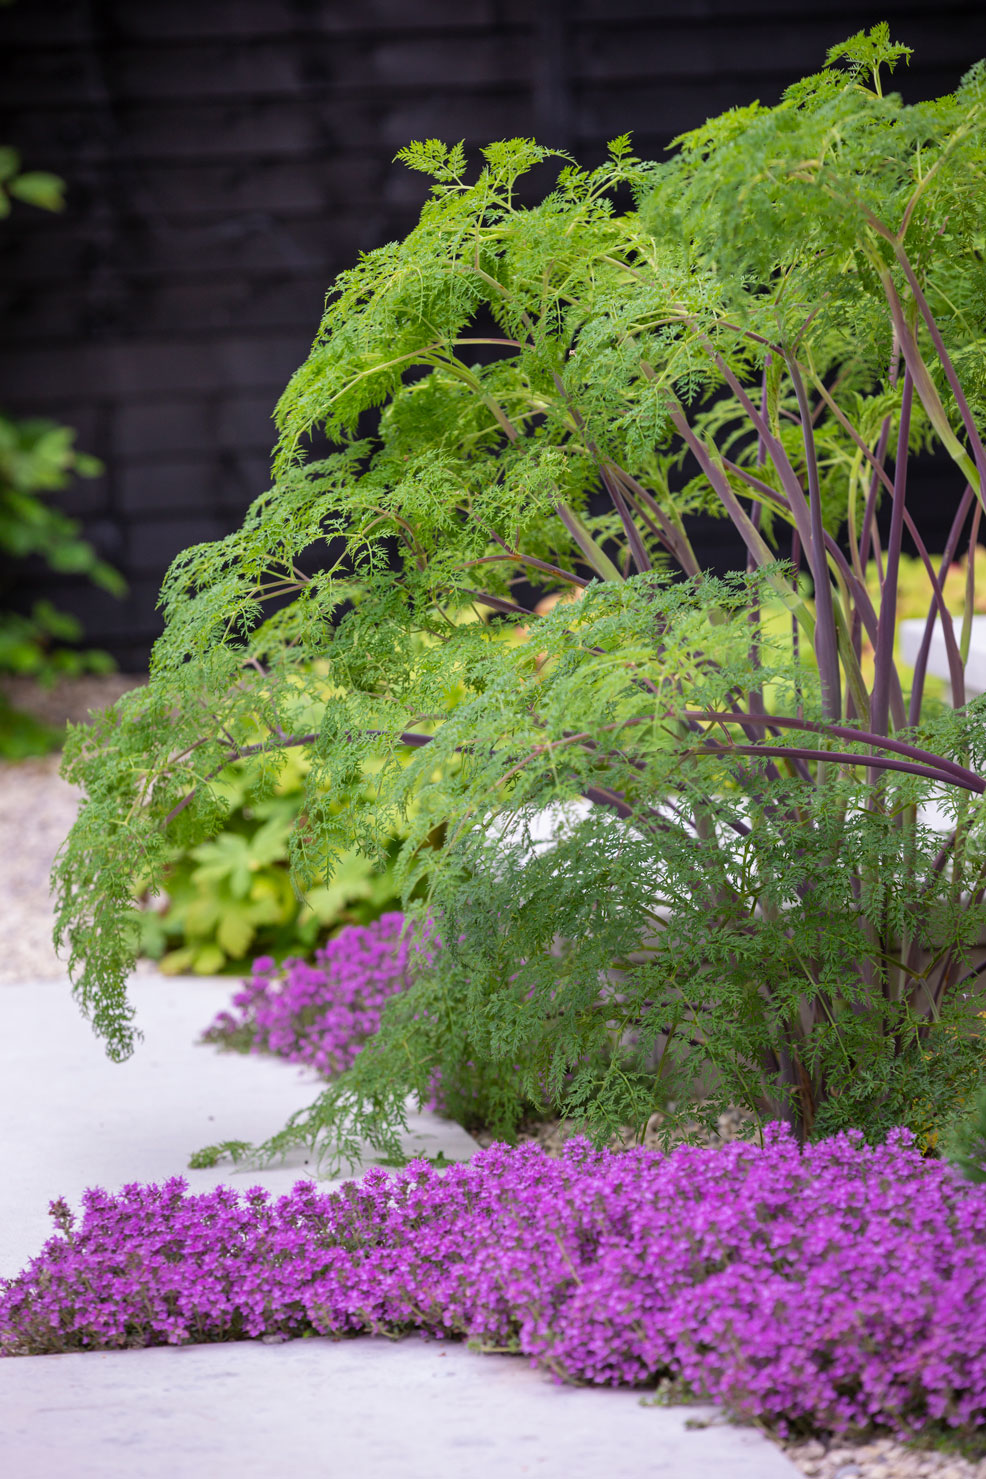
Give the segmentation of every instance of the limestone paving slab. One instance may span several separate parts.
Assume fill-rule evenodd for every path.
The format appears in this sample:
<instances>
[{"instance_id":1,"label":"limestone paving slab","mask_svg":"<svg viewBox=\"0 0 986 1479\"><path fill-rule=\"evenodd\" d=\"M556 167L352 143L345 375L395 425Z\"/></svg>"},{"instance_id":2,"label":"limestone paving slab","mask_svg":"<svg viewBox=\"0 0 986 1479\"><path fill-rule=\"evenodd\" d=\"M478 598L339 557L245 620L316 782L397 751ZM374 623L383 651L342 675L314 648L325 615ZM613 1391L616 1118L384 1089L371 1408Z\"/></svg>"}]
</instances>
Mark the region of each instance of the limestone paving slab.
<instances>
[{"instance_id":1,"label":"limestone paving slab","mask_svg":"<svg viewBox=\"0 0 986 1479\"><path fill-rule=\"evenodd\" d=\"M784 1479L798 1470L756 1430L716 1422L694 1431L686 1423L717 1416L712 1408L642 1406L636 1392L560 1387L518 1358L478 1355L454 1343L361 1337L353 1340L306 1339L278 1344L247 1342L0 1360L0 1473L7 1479L218 1479L258 1479L295 1473L363 1479L432 1479L437 1472L479 1479L528 1474L554 1479L660 1479ZM128 1063L112 1064L80 1014L64 978L0 986L0 1275L12 1276L39 1250L51 1232L47 1203L59 1194L77 1208L84 1188L185 1176L192 1190L263 1184L278 1194L315 1171L301 1152L269 1168L188 1170L188 1155L203 1144L227 1138L263 1139L318 1092L315 1076L265 1057L221 1053L194 1040L235 988L235 980L143 976L130 985L144 1039ZM461 1128L428 1113L410 1117L407 1151L467 1160L477 1146Z\"/></svg>"},{"instance_id":2,"label":"limestone paving slab","mask_svg":"<svg viewBox=\"0 0 986 1479\"><path fill-rule=\"evenodd\" d=\"M315 1172L304 1151L293 1152L282 1162L259 1170L222 1165L213 1169L188 1170L188 1157L199 1147L226 1139L261 1140L282 1127L289 1115L311 1103L320 1088L315 1074L266 1056L225 1053L195 1040L236 989L236 978L141 976L128 985L144 1038L126 1063L112 1063L73 1000L66 979L0 986L0 1276L16 1273L52 1233L47 1204L60 1194L76 1209L87 1185L115 1190L132 1181L152 1182L183 1174L193 1191L206 1191L223 1182L242 1187L262 1184L278 1195ZM467 1160L477 1145L458 1125L433 1115L411 1114L405 1148L410 1153Z\"/></svg>"},{"instance_id":3,"label":"limestone paving slab","mask_svg":"<svg viewBox=\"0 0 986 1479\"><path fill-rule=\"evenodd\" d=\"M514 1357L477 1355L463 1346L408 1339L396 1343L365 1337L337 1342L319 1338L266 1346L255 1342L29 1358L0 1362L0 1469L15 1479L271 1479L295 1475L356 1479L512 1479L523 1474L548 1479L788 1479L798 1471L754 1429L716 1425L689 1431L685 1421L715 1416L712 1408L646 1408L631 1390L588 1390L556 1385Z\"/></svg>"}]
</instances>

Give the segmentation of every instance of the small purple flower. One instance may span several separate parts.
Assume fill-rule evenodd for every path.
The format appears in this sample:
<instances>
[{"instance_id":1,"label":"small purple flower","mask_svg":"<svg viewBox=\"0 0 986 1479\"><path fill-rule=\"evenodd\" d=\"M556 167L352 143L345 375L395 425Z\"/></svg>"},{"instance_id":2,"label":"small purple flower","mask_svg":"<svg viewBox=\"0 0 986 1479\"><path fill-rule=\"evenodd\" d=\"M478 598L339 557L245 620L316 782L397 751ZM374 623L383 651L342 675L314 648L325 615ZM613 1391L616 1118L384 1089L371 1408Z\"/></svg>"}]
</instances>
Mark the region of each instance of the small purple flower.
<instances>
[{"instance_id":1,"label":"small purple flower","mask_svg":"<svg viewBox=\"0 0 986 1479\"><path fill-rule=\"evenodd\" d=\"M800 1148L783 1126L769 1126L762 1149L738 1141L720 1149L597 1151L578 1139L555 1161L535 1145L493 1147L442 1173L420 1161L393 1175L377 1170L328 1193L305 1181L277 1200L261 1188L190 1194L185 1181L86 1192L78 1223L61 1201L51 1204L59 1230L17 1278L0 1282L0 1354L11 1355L205 1341L360 1332L462 1337L520 1352L562 1380L643 1386L670 1375L698 1394L749 1418L832 1431L875 1424L905 1435L933 1422L966 1429L986 1424L986 1188L960 1180L945 1163L923 1159L906 1131L873 1148L852 1133Z\"/></svg>"},{"instance_id":2,"label":"small purple flower","mask_svg":"<svg viewBox=\"0 0 986 1479\"><path fill-rule=\"evenodd\" d=\"M278 1055L291 1062L309 1065L328 1078L349 1068L369 1038L378 1031L383 1009L389 997L407 988L417 959L428 959L429 937L402 936L406 918L400 913L388 913L369 926L348 926L316 952L315 965L289 957L280 968L269 956L256 959L252 974L231 999L234 1011L221 1011L203 1034L204 1041Z\"/></svg>"}]
</instances>

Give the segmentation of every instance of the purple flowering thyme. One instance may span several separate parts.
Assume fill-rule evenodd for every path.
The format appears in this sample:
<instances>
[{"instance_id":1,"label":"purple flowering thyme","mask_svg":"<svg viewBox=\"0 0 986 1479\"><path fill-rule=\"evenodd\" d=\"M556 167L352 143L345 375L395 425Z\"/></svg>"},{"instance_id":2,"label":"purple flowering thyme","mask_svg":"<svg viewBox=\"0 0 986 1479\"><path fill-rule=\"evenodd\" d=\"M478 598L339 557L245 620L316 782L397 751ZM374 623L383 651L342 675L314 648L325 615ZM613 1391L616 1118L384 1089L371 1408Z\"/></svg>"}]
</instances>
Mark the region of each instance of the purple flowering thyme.
<instances>
[{"instance_id":1,"label":"purple flowering thyme","mask_svg":"<svg viewBox=\"0 0 986 1479\"><path fill-rule=\"evenodd\" d=\"M310 1065L329 1078L349 1067L366 1043L379 1029L382 1011L389 997L407 988L415 961L428 955L409 933L401 939L405 916L394 911L367 926L348 926L316 952L315 965L289 957L280 968L269 956L256 959L252 974L232 998L233 1011L221 1011L203 1034L203 1041L243 1050L271 1053L296 1063Z\"/></svg>"},{"instance_id":2,"label":"purple flowering thyme","mask_svg":"<svg viewBox=\"0 0 986 1479\"><path fill-rule=\"evenodd\" d=\"M52 1204L59 1231L21 1274L0 1286L0 1352L10 1355L261 1337L418 1331L520 1352L561 1379L640 1386L665 1378L750 1418L838 1431L874 1423L904 1434L934 1422L962 1428L986 1422L986 1189L960 1180L945 1163L924 1160L905 1131L875 1149L851 1132L801 1149L782 1126L771 1126L763 1150L740 1142L721 1149L598 1151L574 1141L557 1161L533 1145L491 1148L441 1174L422 1161L323 1193L308 1181L276 1200L262 1189L191 1194L182 1179L109 1193L90 1189L77 1228L64 1202Z\"/></svg>"}]
</instances>

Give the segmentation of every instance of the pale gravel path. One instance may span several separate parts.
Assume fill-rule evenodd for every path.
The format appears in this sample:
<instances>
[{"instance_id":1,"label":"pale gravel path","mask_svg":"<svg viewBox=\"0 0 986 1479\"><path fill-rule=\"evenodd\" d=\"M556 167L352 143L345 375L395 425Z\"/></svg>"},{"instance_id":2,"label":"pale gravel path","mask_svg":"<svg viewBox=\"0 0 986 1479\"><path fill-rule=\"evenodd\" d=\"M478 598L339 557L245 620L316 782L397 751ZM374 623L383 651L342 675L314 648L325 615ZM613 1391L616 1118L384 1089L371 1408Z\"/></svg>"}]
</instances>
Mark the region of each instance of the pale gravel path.
<instances>
[{"instance_id":1,"label":"pale gravel path","mask_svg":"<svg viewBox=\"0 0 986 1479\"><path fill-rule=\"evenodd\" d=\"M845 1444L838 1440L833 1441L827 1452L821 1443L802 1443L786 1446L786 1453L801 1473L814 1479L986 1479L986 1458L974 1464L960 1457L916 1451L884 1439L857 1446Z\"/></svg>"},{"instance_id":2,"label":"pale gravel path","mask_svg":"<svg viewBox=\"0 0 986 1479\"><path fill-rule=\"evenodd\" d=\"M58 776L59 754L45 758L0 764L0 973L0 984L63 975L65 968L56 956L51 940L53 921L48 879L55 855L71 826L76 813L79 793Z\"/></svg>"},{"instance_id":3,"label":"pale gravel path","mask_svg":"<svg viewBox=\"0 0 986 1479\"><path fill-rule=\"evenodd\" d=\"M53 860L75 817L79 793L58 776L60 755L0 766L0 915L3 948L0 954L0 984L62 976L66 972L51 944L52 914L48 880ZM885 1440L863 1445L847 1445L836 1439L827 1449L819 1442L782 1445L800 1472L811 1479L986 1479L986 1459L976 1463L942 1454L917 1452Z\"/></svg>"},{"instance_id":4,"label":"pale gravel path","mask_svg":"<svg viewBox=\"0 0 986 1479\"><path fill-rule=\"evenodd\" d=\"M0 761L0 984L61 976L66 972L51 943L53 919L48 880L56 854L75 819L80 793L59 777L60 753L45 757L12 763ZM91 710L102 708L143 680L134 676L117 674L62 681L49 691L28 680L6 679L3 691L16 706L49 723L86 722Z\"/></svg>"}]
</instances>

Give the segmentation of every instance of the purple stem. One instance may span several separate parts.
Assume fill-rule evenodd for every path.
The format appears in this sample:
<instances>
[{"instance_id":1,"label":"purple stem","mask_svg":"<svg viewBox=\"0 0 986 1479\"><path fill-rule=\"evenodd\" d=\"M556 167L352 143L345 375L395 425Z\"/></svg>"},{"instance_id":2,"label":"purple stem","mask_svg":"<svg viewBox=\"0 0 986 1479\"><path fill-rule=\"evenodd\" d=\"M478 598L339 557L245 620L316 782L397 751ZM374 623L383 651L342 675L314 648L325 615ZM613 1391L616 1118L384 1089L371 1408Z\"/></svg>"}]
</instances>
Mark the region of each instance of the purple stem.
<instances>
[{"instance_id":1,"label":"purple stem","mask_svg":"<svg viewBox=\"0 0 986 1479\"><path fill-rule=\"evenodd\" d=\"M841 574L854 598L855 612L861 620L871 641L875 646L880 622L865 585L860 582L846 557L833 537L824 532L824 547ZM789 504L784 497L741 466L723 458L723 465L776 505L790 514ZM895 667L891 674L891 708L897 722L902 728L905 722L903 696L898 675ZM796 528L792 534L792 562L797 565L799 546ZM795 629L794 639L796 656L799 636Z\"/></svg>"},{"instance_id":2,"label":"purple stem","mask_svg":"<svg viewBox=\"0 0 986 1479\"><path fill-rule=\"evenodd\" d=\"M932 767L876 756L865 756L852 753L796 747L733 744L725 745L710 744L692 754L725 754L736 753L754 755L788 756L839 765L855 765L901 772L913 773L940 784L951 784L978 794L986 794L986 782L970 773L970 780L961 780Z\"/></svg>"},{"instance_id":3,"label":"purple stem","mask_svg":"<svg viewBox=\"0 0 986 1479\"><path fill-rule=\"evenodd\" d=\"M751 641L749 656L752 668L757 672L761 666L761 603L757 600L752 604L748 619L751 629ZM765 422L769 420L768 389L767 373L773 356L768 352L765 357L761 380L761 414ZM751 690L748 701L751 712L764 713L763 686L759 684ZM756 500L751 500L750 519L757 533L761 533L762 515L762 504ZM758 435L757 454L757 467L763 466L766 460L766 447L762 437ZM747 572L751 573L756 569L752 554L747 551Z\"/></svg>"},{"instance_id":4,"label":"purple stem","mask_svg":"<svg viewBox=\"0 0 986 1479\"><path fill-rule=\"evenodd\" d=\"M709 354L742 405L758 434L762 438L788 497L791 513L813 578L818 584L818 577L814 567L810 509L799 480L780 440L773 436L767 423L743 386L720 354L706 341ZM826 577L822 562L822 580Z\"/></svg>"},{"instance_id":5,"label":"purple stem","mask_svg":"<svg viewBox=\"0 0 986 1479\"><path fill-rule=\"evenodd\" d=\"M638 570L642 573L652 569L652 565L625 500L611 477L595 443L588 435L588 430L584 418L572 400L560 375L554 370L552 376L556 388L568 407L574 423L585 440L585 445L598 466L604 485L619 516Z\"/></svg>"},{"instance_id":6,"label":"purple stem","mask_svg":"<svg viewBox=\"0 0 986 1479\"><path fill-rule=\"evenodd\" d=\"M616 482L605 465L600 465L600 471L604 485L618 513L629 543L634 561L640 573L646 573L653 568L639 532L624 498Z\"/></svg>"},{"instance_id":7,"label":"purple stem","mask_svg":"<svg viewBox=\"0 0 986 1479\"><path fill-rule=\"evenodd\" d=\"M732 722L763 727L785 728L853 740L920 761L950 775L958 782L981 782L981 778L975 773L953 761L901 740L893 739L864 730L826 723L821 723L785 716L758 716L737 711L698 711L684 710L685 717L712 722ZM861 763L866 757L856 756Z\"/></svg>"},{"instance_id":8,"label":"purple stem","mask_svg":"<svg viewBox=\"0 0 986 1479\"><path fill-rule=\"evenodd\" d=\"M955 633L953 619L944 602L942 583L935 571L928 551L909 514L905 511L905 524L928 574L933 593L933 608L937 606L942 628L949 668L949 677L954 705L961 707L965 701L965 689L964 666ZM933 629L935 617L931 614L928 621Z\"/></svg>"},{"instance_id":9,"label":"purple stem","mask_svg":"<svg viewBox=\"0 0 986 1479\"><path fill-rule=\"evenodd\" d=\"M533 568L574 585L585 588L590 582L561 568L537 558L523 555L516 551L508 550L506 554L480 557L467 563L459 568L466 569L489 563L518 563ZM497 537L496 542L503 544Z\"/></svg>"},{"instance_id":10,"label":"purple stem","mask_svg":"<svg viewBox=\"0 0 986 1479\"><path fill-rule=\"evenodd\" d=\"M536 613L504 598L494 596L484 592L464 588L461 593L476 602L504 614L534 617Z\"/></svg>"},{"instance_id":11,"label":"purple stem","mask_svg":"<svg viewBox=\"0 0 986 1479\"><path fill-rule=\"evenodd\" d=\"M773 562L773 555L746 513L725 477L721 475L705 447L692 430L685 417L682 408L671 411L671 421L689 447L710 484L719 497L757 566Z\"/></svg>"},{"instance_id":12,"label":"purple stem","mask_svg":"<svg viewBox=\"0 0 986 1479\"><path fill-rule=\"evenodd\" d=\"M675 529L651 493L624 469L616 463L608 463L608 467L611 473L626 490L628 497L633 498L642 517L649 514L654 523L653 530L679 564L685 574L693 577L701 574L701 569L686 535Z\"/></svg>"},{"instance_id":13,"label":"purple stem","mask_svg":"<svg viewBox=\"0 0 986 1479\"><path fill-rule=\"evenodd\" d=\"M894 666L894 647L899 566L904 519L908 460L908 448L913 398L913 380L909 368L905 368L895 465L894 490L891 523L886 554L886 568L881 601L881 618L875 647L873 687L870 708L870 730L883 736L888 732L891 676Z\"/></svg>"},{"instance_id":14,"label":"purple stem","mask_svg":"<svg viewBox=\"0 0 986 1479\"><path fill-rule=\"evenodd\" d=\"M904 525L914 542L928 575L941 618L954 695L958 695L959 704L964 703L964 667L954 633L954 625L945 605L938 579L926 547L906 506L903 510ZM876 475L893 497L894 487L881 464L876 459L848 420L834 407L837 418L872 465ZM872 534L882 581L883 569L880 557L877 525L873 523ZM899 313L895 319L899 340L908 333ZM899 690L899 679L895 670L892 680L895 690ZM896 713L896 697L892 694L891 703Z\"/></svg>"},{"instance_id":15,"label":"purple stem","mask_svg":"<svg viewBox=\"0 0 986 1479\"><path fill-rule=\"evenodd\" d=\"M872 475L860 533L859 559L861 568L865 571L869 558L876 518L876 501L880 480L879 473L875 468ZM876 460L882 470L889 438L890 417L886 417L882 425L876 453ZM882 561L878 558L878 573L881 581L884 575ZM880 553L878 546L875 553L879 558Z\"/></svg>"},{"instance_id":16,"label":"purple stem","mask_svg":"<svg viewBox=\"0 0 986 1479\"><path fill-rule=\"evenodd\" d=\"M816 615L814 643L821 685L823 710L829 719L838 719L842 714L841 691L841 675L838 653L838 641L831 587L825 555L825 532L823 527L819 478L810 408L801 375L795 360L787 356L786 361L799 406L807 470L812 547L809 554L814 574Z\"/></svg>"},{"instance_id":17,"label":"purple stem","mask_svg":"<svg viewBox=\"0 0 986 1479\"><path fill-rule=\"evenodd\" d=\"M953 394L972 449L973 456L980 478L980 498L986 498L986 451L975 421L938 327L902 243L895 240L894 250L933 343Z\"/></svg>"},{"instance_id":18,"label":"purple stem","mask_svg":"<svg viewBox=\"0 0 986 1479\"><path fill-rule=\"evenodd\" d=\"M884 574L876 523L876 500L880 480L884 473L884 466L892 419L887 415L882 423L873 465L873 471L860 536L859 556L861 569L865 571L869 557L871 540L873 542L879 578L882 585ZM900 350L895 336L888 375L891 388L896 388L900 359Z\"/></svg>"}]
</instances>

